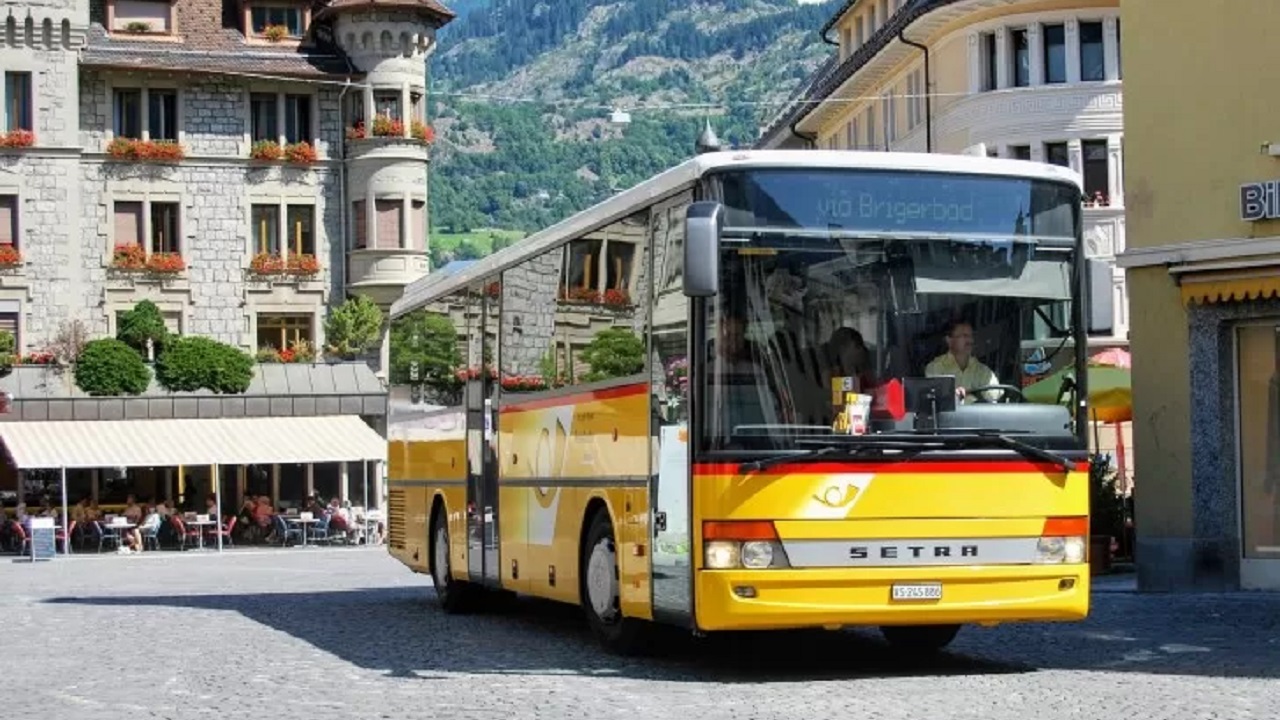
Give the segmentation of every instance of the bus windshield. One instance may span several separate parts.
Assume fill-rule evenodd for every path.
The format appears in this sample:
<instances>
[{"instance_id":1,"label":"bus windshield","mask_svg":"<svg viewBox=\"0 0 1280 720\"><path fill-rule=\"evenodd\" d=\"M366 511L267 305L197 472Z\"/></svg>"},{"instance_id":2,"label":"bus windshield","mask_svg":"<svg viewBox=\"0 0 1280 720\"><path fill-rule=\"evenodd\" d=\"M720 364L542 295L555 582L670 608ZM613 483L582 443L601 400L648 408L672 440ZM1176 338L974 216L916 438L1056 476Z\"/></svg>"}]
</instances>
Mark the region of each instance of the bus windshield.
<instances>
[{"instance_id":1,"label":"bus windshield","mask_svg":"<svg viewBox=\"0 0 1280 720\"><path fill-rule=\"evenodd\" d=\"M1022 442L1061 449L1077 447L1067 405L1030 405L1020 391L1051 368L1075 363L1074 345L1084 337L1071 306L1079 263L1079 190L1065 183L1020 178L894 171L780 170L739 172L717 177L710 191L726 210L720 263L721 287L708 315L708 355L701 388L705 404L698 433L700 448L711 453L810 448L823 437L918 434L921 388L944 388L955 394L954 410L943 401L946 419L935 413L931 433L945 430L1017 434ZM842 423L848 392L870 397L868 426L855 432Z\"/></svg>"}]
</instances>

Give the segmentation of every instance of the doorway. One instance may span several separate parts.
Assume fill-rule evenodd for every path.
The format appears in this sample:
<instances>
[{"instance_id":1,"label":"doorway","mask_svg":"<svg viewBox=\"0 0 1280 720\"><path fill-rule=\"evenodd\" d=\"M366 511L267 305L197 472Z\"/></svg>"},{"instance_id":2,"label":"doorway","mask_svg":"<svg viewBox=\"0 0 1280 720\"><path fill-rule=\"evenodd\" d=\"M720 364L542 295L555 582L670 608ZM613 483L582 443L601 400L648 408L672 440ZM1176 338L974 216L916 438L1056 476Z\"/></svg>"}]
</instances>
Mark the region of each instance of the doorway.
<instances>
[{"instance_id":1,"label":"doorway","mask_svg":"<svg viewBox=\"0 0 1280 720\"><path fill-rule=\"evenodd\" d=\"M1241 589L1280 589L1280 320L1239 325L1236 332L1237 382L1237 425L1241 559Z\"/></svg>"}]
</instances>

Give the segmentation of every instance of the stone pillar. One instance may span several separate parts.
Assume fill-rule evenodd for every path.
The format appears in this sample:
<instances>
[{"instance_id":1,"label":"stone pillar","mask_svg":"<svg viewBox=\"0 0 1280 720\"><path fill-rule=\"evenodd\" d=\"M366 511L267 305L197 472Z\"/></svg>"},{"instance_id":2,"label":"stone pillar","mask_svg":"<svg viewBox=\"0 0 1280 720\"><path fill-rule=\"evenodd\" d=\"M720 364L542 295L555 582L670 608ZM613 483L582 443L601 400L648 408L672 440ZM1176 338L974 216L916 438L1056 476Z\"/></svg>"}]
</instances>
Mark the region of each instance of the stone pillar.
<instances>
[{"instance_id":1,"label":"stone pillar","mask_svg":"<svg viewBox=\"0 0 1280 720\"><path fill-rule=\"evenodd\" d=\"M1068 155L1070 168L1076 172L1083 174L1083 164L1082 143L1080 139L1073 139L1068 141Z\"/></svg>"},{"instance_id":2,"label":"stone pillar","mask_svg":"<svg viewBox=\"0 0 1280 720\"><path fill-rule=\"evenodd\" d=\"M374 96L373 89L370 85L366 85L362 91L363 99L362 118L366 131L366 137L372 133L372 123L376 110L374 102Z\"/></svg>"},{"instance_id":3,"label":"stone pillar","mask_svg":"<svg viewBox=\"0 0 1280 720\"><path fill-rule=\"evenodd\" d=\"M1123 157L1122 147L1123 135L1115 134L1107 137L1108 151L1109 195L1111 206L1124 206Z\"/></svg>"},{"instance_id":4,"label":"stone pillar","mask_svg":"<svg viewBox=\"0 0 1280 720\"><path fill-rule=\"evenodd\" d=\"M377 210L377 200L372 182L370 181L365 188L365 223L366 249L377 248L377 220L376 216Z\"/></svg>"},{"instance_id":5,"label":"stone pillar","mask_svg":"<svg viewBox=\"0 0 1280 720\"><path fill-rule=\"evenodd\" d=\"M1081 67L1079 35L1079 24L1077 19L1071 18L1065 24L1064 37L1065 45L1066 83L1079 83L1081 79Z\"/></svg>"},{"instance_id":6,"label":"stone pillar","mask_svg":"<svg viewBox=\"0 0 1280 720\"><path fill-rule=\"evenodd\" d=\"M968 59L969 77L968 90L971 95L983 91L983 71L981 37L977 32L970 32L968 36Z\"/></svg>"},{"instance_id":7,"label":"stone pillar","mask_svg":"<svg viewBox=\"0 0 1280 720\"><path fill-rule=\"evenodd\" d=\"M1010 87L1012 83L1012 58L1009 33L1006 28L1000 27L996 29L995 38L997 61L997 69L996 88L1001 89Z\"/></svg>"},{"instance_id":8,"label":"stone pillar","mask_svg":"<svg viewBox=\"0 0 1280 720\"><path fill-rule=\"evenodd\" d=\"M410 249L413 247L412 242L412 198L407 192L402 199L402 213L400 227L400 247L403 249Z\"/></svg>"},{"instance_id":9,"label":"stone pillar","mask_svg":"<svg viewBox=\"0 0 1280 720\"><path fill-rule=\"evenodd\" d=\"M1117 18L1113 17L1104 18L1103 40L1104 52L1105 80L1112 81L1119 80L1121 76L1120 69L1119 29Z\"/></svg>"},{"instance_id":10,"label":"stone pillar","mask_svg":"<svg viewBox=\"0 0 1280 720\"><path fill-rule=\"evenodd\" d=\"M401 83L400 97L401 95L401 111L400 113L403 127L402 132L402 136L406 138L411 137L411 130L412 120L410 86L407 81Z\"/></svg>"},{"instance_id":11,"label":"stone pillar","mask_svg":"<svg viewBox=\"0 0 1280 720\"><path fill-rule=\"evenodd\" d=\"M1029 61L1029 81L1031 86L1039 86L1044 84L1045 78L1044 51L1043 34L1039 23L1032 23L1027 26Z\"/></svg>"}]
</instances>

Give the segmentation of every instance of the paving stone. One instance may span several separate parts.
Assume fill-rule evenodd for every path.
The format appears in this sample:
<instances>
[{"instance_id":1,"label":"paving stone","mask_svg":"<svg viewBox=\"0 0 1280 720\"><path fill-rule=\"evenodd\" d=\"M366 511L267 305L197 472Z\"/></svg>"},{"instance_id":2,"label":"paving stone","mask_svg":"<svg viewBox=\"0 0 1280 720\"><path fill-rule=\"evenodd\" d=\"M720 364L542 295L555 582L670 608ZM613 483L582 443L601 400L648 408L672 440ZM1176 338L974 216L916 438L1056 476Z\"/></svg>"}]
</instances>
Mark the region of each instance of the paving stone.
<instances>
[{"instance_id":1,"label":"paving stone","mask_svg":"<svg viewBox=\"0 0 1280 720\"><path fill-rule=\"evenodd\" d=\"M693 640L676 634L663 657L619 660L594 645L576 609L530 600L484 614L451 618L435 609L429 579L410 574L379 549L292 549L284 552L178 553L66 558L38 565L0 560L0 627L5 638L5 708L12 717L175 718L348 717L371 718L657 718L949 718L1000 719L1101 718L1180 720L1274 718L1280 692L1280 595L1137 595L1114 583L1095 596L1094 612L1086 623L966 628L946 655L926 663L890 658L876 632L792 633Z\"/></svg>"}]
</instances>

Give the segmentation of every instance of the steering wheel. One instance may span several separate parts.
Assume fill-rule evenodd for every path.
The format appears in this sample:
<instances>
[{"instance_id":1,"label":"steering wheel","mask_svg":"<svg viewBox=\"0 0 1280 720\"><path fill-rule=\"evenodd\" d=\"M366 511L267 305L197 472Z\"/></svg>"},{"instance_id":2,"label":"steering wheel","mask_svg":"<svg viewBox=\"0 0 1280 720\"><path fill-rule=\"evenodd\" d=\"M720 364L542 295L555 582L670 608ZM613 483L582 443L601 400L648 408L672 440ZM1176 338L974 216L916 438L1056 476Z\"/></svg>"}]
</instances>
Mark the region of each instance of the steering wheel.
<instances>
[{"instance_id":1,"label":"steering wheel","mask_svg":"<svg viewBox=\"0 0 1280 720\"><path fill-rule=\"evenodd\" d=\"M1026 401L1021 389L1015 386L1002 384L995 384L966 390L966 397L975 396L975 402L989 404L1007 403L1014 402L1025 403ZM990 399L984 396L984 393L995 390L1002 391L998 399ZM1010 393L1014 396L1016 396L1016 400L1010 400Z\"/></svg>"}]
</instances>

